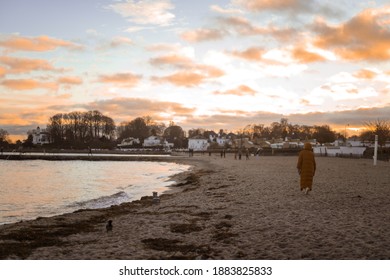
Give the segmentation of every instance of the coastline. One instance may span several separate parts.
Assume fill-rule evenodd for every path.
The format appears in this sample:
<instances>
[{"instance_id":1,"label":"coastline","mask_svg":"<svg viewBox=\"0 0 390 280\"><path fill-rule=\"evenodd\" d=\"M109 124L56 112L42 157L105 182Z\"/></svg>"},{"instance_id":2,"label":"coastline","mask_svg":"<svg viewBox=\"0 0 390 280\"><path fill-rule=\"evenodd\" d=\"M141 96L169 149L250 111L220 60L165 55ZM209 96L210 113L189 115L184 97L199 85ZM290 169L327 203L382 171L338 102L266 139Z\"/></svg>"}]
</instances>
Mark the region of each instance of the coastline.
<instances>
[{"instance_id":1,"label":"coastline","mask_svg":"<svg viewBox=\"0 0 390 280\"><path fill-rule=\"evenodd\" d=\"M211 156L172 157L171 161L192 166L189 170L175 175L171 178L176 182L169 191L160 196L161 203L155 206L150 195L139 200L103 209L77 211L73 213L0 226L0 259L205 259L390 259L390 226L388 222L390 214L387 208L390 203L390 171L389 162L379 162L377 167L372 167L372 161L361 159L317 158L318 170L314 181L313 192L306 196L299 191L299 179L296 173L296 157L252 157L248 160L234 160L234 155L228 155L224 160L215 154ZM108 219L113 220L114 230L106 233L105 226Z\"/></svg>"}]
</instances>

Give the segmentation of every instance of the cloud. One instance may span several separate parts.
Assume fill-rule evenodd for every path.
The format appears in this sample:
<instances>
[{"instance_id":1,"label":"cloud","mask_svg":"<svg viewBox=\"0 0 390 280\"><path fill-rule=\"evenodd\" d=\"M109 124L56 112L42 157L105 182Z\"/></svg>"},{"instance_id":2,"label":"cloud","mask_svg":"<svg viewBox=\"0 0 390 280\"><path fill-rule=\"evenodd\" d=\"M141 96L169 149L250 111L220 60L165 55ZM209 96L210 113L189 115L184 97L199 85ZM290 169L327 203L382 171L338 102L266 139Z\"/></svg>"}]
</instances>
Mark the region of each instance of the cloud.
<instances>
[{"instance_id":1,"label":"cloud","mask_svg":"<svg viewBox=\"0 0 390 280\"><path fill-rule=\"evenodd\" d=\"M197 42L210 41L222 39L223 37L227 35L226 31L220 29L200 28L198 29L186 31L180 34L180 37L184 40L190 42Z\"/></svg>"},{"instance_id":2,"label":"cloud","mask_svg":"<svg viewBox=\"0 0 390 280\"><path fill-rule=\"evenodd\" d=\"M357 127L363 128L365 122L370 121L374 121L378 119L383 119L387 120L390 113L390 108L389 104L382 107L366 108L362 108L354 110L344 110L328 112L315 112L304 114L292 114L287 116L289 121L290 122L299 124L316 125L328 124L334 129L340 128L344 128L348 124L352 127Z\"/></svg>"},{"instance_id":3,"label":"cloud","mask_svg":"<svg viewBox=\"0 0 390 280\"><path fill-rule=\"evenodd\" d=\"M160 77L152 77L152 81L159 83L169 83L173 84L177 86L192 87L194 87L204 82L207 78L208 77L199 73L188 71L181 71L168 76Z\"/></svg>"},{"instance_id":4,"label":"cloud","mask_svg":"<svg viewBox=\"0 0 390 280\"><path fill-rule=\"evenodd\" d=\"M362 69L360 70L354 74L355 77L361 79L371 80L375 78L378 74L378 73L368 69Z\"/></svg>"},{"instance_id":5,"label":"cloud","mask_svg":"<svg viewBox=\"0 0 390 280\"><path fill-rule=\"evenodd\" d=\"M232 5L243 9L249 12L255 13L260 12L277 12L278 14L283 13L288 13L293 15L294 19L301 14L321 14L326 15L332 17L339 17L342 13L341 9L338 7L341 3L337 3L338 5L334 5L331 3L322 3L325 1L319 1L311 0L313 1L299 0L232 0Z\"/></svg>"},{"instance_id":6,"label":"cloud","mask_svg":"<svg viewBox=\"0 0 390 280\"><path fill-rule=\"evenodd\" d=\"M311 104L309 105L319 106L319 110L324 104L330 102L333 109L337 108L348 109L360 108L362 104L373 107L381 103L385 102L379 91L374 87L374 84L363 83L361 78L356 77L356 74L352 74L345 72L341 72L333 76L329 77L327 82L315 88L306 96L303 99Z\"/></svg>"},{"instance_id":7,"label":"cloud","mask_svg":"<svg viewBox=\"0 0 390 280\"><path fill-rule=\"evenodd\" d=\"M5 68L0 66L0 78L4 77L6 74L6 69Z\"/></svg>"},{"instance_id":8,"label":"cloud","mask_svg":"<svg viewBox=\"0 0 390 280\"><path fill-rule=\"evenodd\" d=\"M221 92L222 91L214 91L213 94L220 95L232 95L241 96L250 95L254 96L256 93L256 91L249 87L245 85L241 85L236 88Z\"/></svg>"},{"instance_id":9,"label":"cloud","mask_svg":"<svg viewBox=\"0 0 390 280\"><path fill-rule=\"evenodd\" d=\"M292 10L302 9L305 5L306 4L308 3L302 0L233 0L233 3L250 11L255 11L255 12L259 11L274 10L284 10L289 9L287 10L294 9Z\"/></svg>"},{"instance_id":10,"label":"cloud","mask_svg":"<svg viewBox=\"0 0 390 280\"><path fill-rule=\"evenodd\" d=\"M170 55L162 56L150 59L150 64L156 66L161 66L168 65L172 66L181 67L189 66L193 65L193 60L188 57L180 55L174 54Z\"/></svg>"},{"instance_id":11,"label":"cloud","mask_svg":"<svg viewBox=\"0 0 390 280\"><path fill-rule=\"evenodd\" d=\"M267 66L264 70L271 70L271 68L276 66L281 67L288 63L290 68L292 65L293 59L290 57L289 52L280 50L274 49L270 51L265 50L264 48L255 46L256 47L251 47L245 50L241 51L233 50L235 51L226 51L226 53L238 58L246 60L252 62L256 62L261 63Z\"/></svg>"},{"instance_id":12,"label":"cloud","mask_svg":"<svg viewBox=\"0 0 390 280\"><path fill-rule=\"evenodd\" d=\"M150 59L150 64L154 66L161 67L167 66L172 67L179 69L180 70L172 74L161 77L154 76L150 79L157 83L169 83L173 84L177 86L190 87L194 87L199 85L211 79L216 78L223 76L225 72L218 68L214 66L202 64L198 64L193 61L193 59L187 56L178 54L169 54Z\"/></svg>"},{"instance_id":13,"label":"cloud","mask_svg":"<svg viewBox=\"0 0 390 280\"><path fill-rule=\"evenodd\" d=\"M174 9L174 5L168 0L147 0L139 1L127 0L127 1L116 3L108 6L108 8L119 14L125 18L129 21L137 24L146 25L156 25L165 26L171 24L174 19L175 19L175 15L170 12L169 11Z\"/></svg>"},{"instance_id":14,"label":"cloud","mask_svg":"<svg viewBox=\"0 0 390 280\"><path fill-rule=\"evenodd\" d=\"M215 5L211 5L210 8L213 11L222 14L242 14L243 12L242 10L238 9L228 8L228 9L220 7L221 6Z\"/></svg>"},{"instance_id":15,"label":"cloud","mask_svg":"<svg viewBox=\"0 0 390 280\"><path fill-rule=\"evenodd\" d=\"M108 75L100 75L98 79L98 82L103 83L109 83L113 84L117 86L126 87L135 87L140 81L142 79L142 75L137 75L130 73L116 73L118 74Z\"/></svg>"},{"instance_id":16,"label":"cloud","mask_svg":"<svg viewBox=\"0 0 390 280\"><path fill-rule=\"evenodd\" d=\"M263 48L259 47L251 47L243 51L235 51L227 52L234 56L247 60L252 61L261 61L263 60L263 56L266 52Z\"/></svg>"},{"instance_id":17,"label":"cloud","mask_svg":"<svg viewBox=\"0 0 390 280\"><path fill-rule=\"evenodd\" d=\"M146 48L148 51L157 52L176 52L180 51L182 47L181 46L180 44L174 44L162 43L158 43L156 44L152 44L147 46Z\"/></svg>"},{"instance_id":18,"label":"cloud","mask_svg":"<svg viewBox=\"0 0 390 280\"><path fill-rule=\"evenodd\" d=\"M19 51L32 51L41 52L54 50L57 48L62 47L74 50L83 48L81 46L70 42L58 39L47 37L49 36L41 36L33 38L18 36L7 36L0 39L0 47L7 48L8 50Z\"/></svg>"},{"instance_id":19,"label":"cloud","mask_svg":"<svg viewBox=\"0 0 390 280\"><path fill-rule=\"evenodd\" d=\"M130 38L121 36L117 36L107 40L105 40L100 44L101 45L96 47L96 50L101 51L108 51L119 48L124 47L129 47L134 45L134 43Z\"/></svg>"},{"instance_id":20,"label":"cloud","mask_svg":"<svg viewBox=\"0 0 390 280\"><path fill-rule=\"evenodd\" d=\"M7 79L2 81L1 80L0 85L1 85L10 89L15 90L22 90L20 91L27 90L42 89L57 90L59 86L55 83L51 82L42 82L32 79Z\"/></svg>"},{"instance_id":21,"label":"cloud","mask_svg":"<svg viewBox=\"0 0 390 280\"><path fill-rule=\"evenodd\" d=\"M152 77L151 80L157 83L169 83L173 84L177 86L188 87L194 87L199 85L211 79L220 77L224 75L224 71L220 70L220 69L213 66L203 65L193 65L187 69L182 70L170 75L165 76L161 77Z\"/></svg>"},{"instance_id":22,"label":"cloud","mask_svg":"<svg viewBox=\"0 0 390 280\"><path fill-rule=\"evenodd\" d=\"M58 79L58 83L60 84L71 85L79 85L83 83L82 79L78 77L66 76L68 77L61 77Z\"/></svg>"},{"instance_id":23,"label":"cloud","mask_svg":"<svg viewBox=\"0 0 390 280\"><path fill-rule=\"evenodd\" d=\"M387 23L390 12L390 6L386 6L380 9L366 9L348 21L338 25L332 25L328 24L323 20L317 20L312 29L318 34L314 41L314 45L320 48L333 51L340 57L346 60L353 61L367 60L370 61L381 61L390 59L390 30Z\"/></svg>"},{"instance_id":24,"label":"cloud","mask_svg":"<svg viewBox=\"0 0 390 280\"><path fill-rule=\"evenodd\" d=\"M57 69L47 61L46 60L38 59L20 58L5 56L1 56L0 59L0 64L6 65L8 69L7 68L7 73L18 74L23 73L27 73L33 71L62 71L61 69Z\"/></svg>"},{"instance_id":25,"label":"cloud","mask_svg":"<svg viewBox=\"0 0 390 280\"><path fill-rule=\"evenodd\" d=\"M254 46L242 51L233 50L225 52L231 55L248 61L258 62L262 62L268 65L280 65L284 64L299 63L305 64L324 61L327 59L316 52L307 50L305 46L301 46L287 47L284 49L277 49L275 48L268 51L261 47Z\"/></svg>"},{"instance_id":26,"label":"cloud","mask_svg":"<svg viewBox=\"0 0 390 280\"><path fill-rule=\"evenodd\" d=\"M194 116L188 117L183 124L187 129L200 127L208 129L220 129L220 128L234 131L242 128L249 124L263 124L268 127L273 122L279 122L281 118L287 118L289 123L303 125L329 125L333 129L345 129L346 124L350 124L350 127L364 128L364 123L368 121L374 121L378 119L387 119L390 114L390 107L388 104L387 106L371 108L363 108L355 110L345 110L326 112L317 112L302 114L288 114L284 115L262 111L247 113L249 112L235 111L226 111L223 113L219 113L210 115Z\"/></svg>"},{"instance_id":27,"label":"cloud","mask_svg":"<svg viewBox=\"0 0 390 280\"><path fill-rule=\"evenodd\" d=\"M114 48L122 46L128 46L133 45L133 41L130 39L126 37L118 36L113 38L110 44L110 47Z\"/></svg>"},{"instance_id":28,"label":"cloud","mask_svg":"<svg viewBox=\"0 0 390 280\"><path fill-rule=\"evenodd\" d=\"M183 124L187 129L196 128L201 127L201 128L218 130L223 129L234 131L241 129L249 124L263 124L268 125L273 122L280 120L281 116L282 115L273 113L260 111L256 112L245 112L238 110L233 110L216 113L209 115L201 115L191 116L187 118Z\"/></svg>"},{"instance_id":29,"label":"cloud","mask_svg":"<svg viewBox=\"0 0 390 280\"><path fill-rule=\"evenodd\" d=\"M287 28L280 28L270 24L267 26L258 26L254 24L246 18L242 16L230 16L228 17L221 17L217 18L217 22L222 25L222 30L225 30L226 33L236 33L241 36L258 36L256 35L270 36L276 39L284 42L292 39L297 40L297 36L300 34L295 29L291 27Z\"/></svg>"},{"instance_id":30,"label":"cloud","mask_svg":"<svg viewBox=\"0 0 390 280\"><path fill-rule=\"evenodd\" d=\"M82 79L78 77L72 77L68 76L70 77L62 77L58 79L58 82L62 84L68 84L77 85L82 84Z\"/></svg>"},{"instance_id":31,"label":"cloud","mask_svg":"<svg viewBox=\"0 0 390 280\"><path fill-rule=\"evenodd\" d=\"M92 110L96 109L105 112L111 112L111 114L115 114L117 116L111 116L116 119L127 120L133 118L148 115L154 116L158 116L163 113L176 114L184 116L188 116L194 113L195 109L187 107L179 103L174 102L160 101L155 101L147 99L139 98L113 98L115 99L104 100L93 102L84 106L88 110Z\"/></svg>"},{"instance_id":32,"label":"cloud","mask_svg":"<svg viewBox=\"0 0 390 280\"><path fill-rule=\"evenodd\" d=\"M301 63L312 63L316 62L325 61L326 59L322 56L321 55L314 52L311 52L305 49L304 47L298 46L293 49L291 53L292 57L297 61Z\"/></svg>"}]
</instances>

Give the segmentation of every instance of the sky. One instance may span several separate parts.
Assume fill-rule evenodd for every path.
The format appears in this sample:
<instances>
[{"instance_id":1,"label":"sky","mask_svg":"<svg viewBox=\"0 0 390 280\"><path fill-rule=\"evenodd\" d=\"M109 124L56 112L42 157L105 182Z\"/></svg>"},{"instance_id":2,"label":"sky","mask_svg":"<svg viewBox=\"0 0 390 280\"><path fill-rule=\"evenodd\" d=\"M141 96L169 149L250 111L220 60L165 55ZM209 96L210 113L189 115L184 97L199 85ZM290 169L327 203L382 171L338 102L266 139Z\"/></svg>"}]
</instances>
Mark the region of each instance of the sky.
<instances>
[{"instance_id":1,"label":"sky","mask_svg":"<svg viewBox=\"0 0 390 280\"><path fill-rule=\"evenodd\" d=\"M334 129L347 130L350 135L358 133L367 121L390 120L390 5L387 1L251 0L178 1L174 0L67 0L0 0L0 128L7 130L13 139L26 139L27 131L37 127L46 127L50 117L58 113L97 110L110 117L117 123L148 115L155 121L167 124L172 121L186 129L199 128L233 131L251 124L270 124L286 117L289 123L305 125L329 125Z\"/></svg>"}]
</instances>

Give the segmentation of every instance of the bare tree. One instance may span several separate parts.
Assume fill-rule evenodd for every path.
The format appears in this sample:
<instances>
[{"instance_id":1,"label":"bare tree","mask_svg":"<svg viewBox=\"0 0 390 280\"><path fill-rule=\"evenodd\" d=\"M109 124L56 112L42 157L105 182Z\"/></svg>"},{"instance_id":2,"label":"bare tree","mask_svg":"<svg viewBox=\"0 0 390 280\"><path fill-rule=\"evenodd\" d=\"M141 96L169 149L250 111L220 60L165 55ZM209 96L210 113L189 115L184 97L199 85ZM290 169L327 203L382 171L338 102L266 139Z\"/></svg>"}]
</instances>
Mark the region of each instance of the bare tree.
<instances>
[{"instance_id":1,"label":"bare tree","mask_svg":"<svg viewBox=\"0 0 390 280\"><path fill-rule=\"evenodd\" d=\"M7 142L8 140L9 133L5 130L4 129L0 129L0 143L3 142Z\"/></svg>"},{"instance_id":2,"label":"bare tree","mask_svg":"<svg viewBox=\"0 0 390 280\"><path fill-rule=\"evenodd\" d=\"M367 131L362 133L361 137L366 140L373 141L374 139L374 135L378 135L378 143L380 146L384 146L387 140L390 140L390 123L389 121L377 119L378 120L365 122L364 124L367 129Z\"/></svg>"}]
</instances>

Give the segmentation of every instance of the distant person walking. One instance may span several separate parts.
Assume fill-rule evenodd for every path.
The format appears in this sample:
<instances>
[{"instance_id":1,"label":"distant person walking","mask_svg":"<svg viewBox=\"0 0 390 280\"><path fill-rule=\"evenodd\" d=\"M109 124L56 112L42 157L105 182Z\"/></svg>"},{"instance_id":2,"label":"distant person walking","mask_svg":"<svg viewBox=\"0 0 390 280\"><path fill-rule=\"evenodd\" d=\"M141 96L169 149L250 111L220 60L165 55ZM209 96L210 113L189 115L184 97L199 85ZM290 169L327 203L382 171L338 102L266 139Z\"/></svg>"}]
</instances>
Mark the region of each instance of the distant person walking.
<instances>
[{"instance_id":1,"label":"distant person walking","mask_svg":"<svg viewBox=\"0 0 390 280\"><path fill-rule=\"evenodd\" d=\"M92 150L90 146L88 146L88 157L89 155L92 156Z\"/></svg>"},{"instance_id":2,"label":"distant person walking","mask_svg":"<svg viewBox=\"0 0 390 280\"><path fill-rule=\"evenodd\" d=\"M303 190L305 194L309 194L307 193L312 190L313 178L315 174L316 170L316 163L312 149L312 147L310 143L306 143L304 144L304 148L299 154L299 156L297 166L298 172L300 176L300 185L301 191Z\"/></svg>"}]
</instances>

